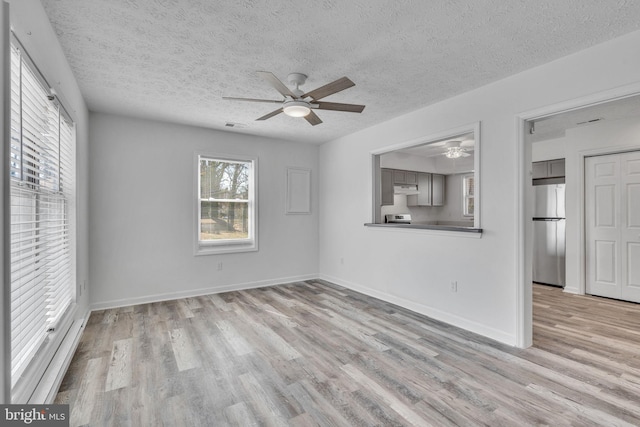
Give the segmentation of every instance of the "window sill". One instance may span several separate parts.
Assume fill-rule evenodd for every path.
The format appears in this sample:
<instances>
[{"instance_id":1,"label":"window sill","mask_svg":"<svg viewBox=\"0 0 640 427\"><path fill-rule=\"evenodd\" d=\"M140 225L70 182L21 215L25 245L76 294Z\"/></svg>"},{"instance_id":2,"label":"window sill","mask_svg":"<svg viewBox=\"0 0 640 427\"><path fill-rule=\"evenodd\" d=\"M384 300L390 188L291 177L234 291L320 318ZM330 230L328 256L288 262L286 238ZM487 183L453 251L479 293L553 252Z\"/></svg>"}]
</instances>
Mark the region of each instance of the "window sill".
<instances>
[{"instance_id":1,"label":"window sill","mask_svg":"<svg viewBox=\"0 0 640 427\"><path fill-rule=\"evenodd\" d=\"M195 249L194 254L196 256L201 256L232 253L237 253L257 251L258 247L257 242L253 241L252 242L242 243L236 243L214 244L208 245L198 244Z\"/></svg>"},{"instance_id":2,"label":"window sill","mask_svg":"<svg viewBox=\"0 0 640 427\"><path fill-rule=\"evenodd\" d=\"M480 238L483 232L483 228L452 226L438 225L416 224L376 223L364 223L365 227L384 229L389 230L418 231L434 231L441 232L444 234L463 234L469 237L475 237Z\"/></svg>"}]
</instances>

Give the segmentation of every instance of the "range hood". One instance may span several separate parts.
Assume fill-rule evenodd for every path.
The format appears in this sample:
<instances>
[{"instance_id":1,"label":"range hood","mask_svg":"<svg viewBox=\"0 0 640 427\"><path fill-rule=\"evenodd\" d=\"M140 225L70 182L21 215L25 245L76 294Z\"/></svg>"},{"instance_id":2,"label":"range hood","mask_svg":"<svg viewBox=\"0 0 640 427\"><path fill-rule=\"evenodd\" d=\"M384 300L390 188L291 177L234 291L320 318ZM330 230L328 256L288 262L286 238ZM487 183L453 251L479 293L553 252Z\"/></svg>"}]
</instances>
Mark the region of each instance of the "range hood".
<instances>
[{"instance_id":1,"label":"range hood","mask_svg":"<svg viewBox=\"0 0 640 427\"><path fill-rule=\"evenodd\" d=\"M417 185L410 185L406 184L408 185L395 185L394 188L394 194L399 195L399 194L406 195L415 195L419 194L418 187Z\"/></svg>"}]
</instances>

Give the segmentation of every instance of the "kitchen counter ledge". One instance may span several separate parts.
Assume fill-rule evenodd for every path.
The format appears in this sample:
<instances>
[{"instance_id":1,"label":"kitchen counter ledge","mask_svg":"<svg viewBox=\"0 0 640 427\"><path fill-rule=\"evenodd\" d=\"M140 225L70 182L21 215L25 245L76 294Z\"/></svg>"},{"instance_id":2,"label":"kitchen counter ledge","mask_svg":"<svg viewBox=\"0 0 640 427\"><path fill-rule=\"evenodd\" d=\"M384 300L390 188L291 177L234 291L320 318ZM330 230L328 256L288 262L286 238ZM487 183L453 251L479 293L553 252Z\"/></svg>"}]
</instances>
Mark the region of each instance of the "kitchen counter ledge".
<instances>
[{"instance_id":1,"label":"kitchen counter ledge","mask_svg":"<svg viewBox=\"0 0 640 427\"><path fill-rule=\"evenodd\" d=\"M447 231L458 232L473 233L482 234L483 228L479 228L454 226L437 225L417 224L385 223L365 223L364 225L367 227L398 228L399 229L413 229L426 230Z\"/></svg>"}]
</instances>

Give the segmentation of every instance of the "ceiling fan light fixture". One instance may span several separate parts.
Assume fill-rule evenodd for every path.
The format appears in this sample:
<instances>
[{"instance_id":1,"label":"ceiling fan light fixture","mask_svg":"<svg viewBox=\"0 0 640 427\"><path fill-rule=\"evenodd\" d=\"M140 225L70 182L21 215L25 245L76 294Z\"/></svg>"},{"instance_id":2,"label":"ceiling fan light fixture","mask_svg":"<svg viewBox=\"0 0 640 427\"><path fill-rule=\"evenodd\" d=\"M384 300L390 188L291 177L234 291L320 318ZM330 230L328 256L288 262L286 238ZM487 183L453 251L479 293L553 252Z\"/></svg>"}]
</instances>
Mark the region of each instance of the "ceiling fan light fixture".
<instances>
[{"instance_id":1,"label":"ceiling fan light fixture","mask_svg":"<svg viewBox=\"0 0 640 427\"><path fill-rule=\"evenodd\" d=\"M304 117L308 115L311 110L308 103L303 101L289 101L284 104L283 108L283 112L287 115L291 117Z\"/></svg>"},{"instance_id":2,"label":"ceiling fan light fixture","mask_svg":"<svg viewBox=\"0 0 640 427\"><path fill-rule=\"evenodd\" d=\"M463 154L465 150L464 150L459 147L449 147L445 153L445 156L450 159L456 159L462 157Z\"/></svg>"}]
</instances>

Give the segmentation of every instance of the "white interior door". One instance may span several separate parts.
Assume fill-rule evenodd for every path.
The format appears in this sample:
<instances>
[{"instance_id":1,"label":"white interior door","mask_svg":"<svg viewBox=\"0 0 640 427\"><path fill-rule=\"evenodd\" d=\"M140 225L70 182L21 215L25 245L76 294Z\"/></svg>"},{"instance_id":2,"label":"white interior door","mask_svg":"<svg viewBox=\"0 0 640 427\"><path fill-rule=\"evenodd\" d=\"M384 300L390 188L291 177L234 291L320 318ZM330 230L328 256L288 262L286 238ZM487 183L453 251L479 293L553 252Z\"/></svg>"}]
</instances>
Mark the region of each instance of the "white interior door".
<instances>
[{"instance_id":1,"label":"white interior door","mask_svg":"<svg viewBox=\"0 0 640 427\"><path fill-rule=\"evenodd\" d=\"M585 158L585 193L586 237L586 290L588 294L640 302L640 151L626 153Z\"/></svg>"}]
</instances>

